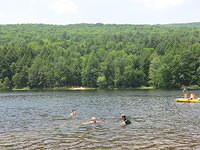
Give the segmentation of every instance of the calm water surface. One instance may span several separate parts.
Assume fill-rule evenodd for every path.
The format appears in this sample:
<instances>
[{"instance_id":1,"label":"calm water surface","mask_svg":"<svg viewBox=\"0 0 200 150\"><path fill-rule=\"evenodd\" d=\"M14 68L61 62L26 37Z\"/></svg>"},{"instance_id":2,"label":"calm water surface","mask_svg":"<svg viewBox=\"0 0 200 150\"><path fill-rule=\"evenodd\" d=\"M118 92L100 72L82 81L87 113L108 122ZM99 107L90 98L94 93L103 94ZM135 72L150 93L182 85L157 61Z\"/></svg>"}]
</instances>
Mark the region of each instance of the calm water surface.
<instances>
[{"instance_id":1,"label":"calm water surface","mask_svg":"<svg viewBox=\"0 0 200 150\"><path fill-rule=\"evenodd\" d=\"M10 92L0 93L0 150L78 150L83 149L90 150L121 150L132 149L130 150L150 149L155 150L160 149L181 150L200 149L200 103L178 103L173 100L181 95L181 91L162 91L158 90L142 91L123 90L111 91L99 91L79 91L45 92ZM124 128L119 127L119 116L121 112L127 114L132 124ZM81 123L89 120L92 116L96 116L101 122L94 125L81 125ZM69 109L77 109L77 118L69 118ZM194 91L199 95L200 91Z\"/></svg>"}]
</instances>

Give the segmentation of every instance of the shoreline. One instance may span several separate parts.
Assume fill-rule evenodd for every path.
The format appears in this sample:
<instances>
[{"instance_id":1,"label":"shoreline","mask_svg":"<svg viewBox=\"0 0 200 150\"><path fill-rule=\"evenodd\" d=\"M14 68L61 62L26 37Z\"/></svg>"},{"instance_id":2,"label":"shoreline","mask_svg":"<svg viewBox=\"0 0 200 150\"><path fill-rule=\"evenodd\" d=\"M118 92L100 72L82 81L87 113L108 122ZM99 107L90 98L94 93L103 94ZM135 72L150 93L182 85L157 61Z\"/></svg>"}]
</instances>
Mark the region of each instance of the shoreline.
<instances>
[{"instance_id":1,"label":"shoreline","mask_svg":"<svg viewBox=\"0 0 200 150\"><path fill-rule=\"evenodd\" d=\"M2 90L5 91L84 91L99 90L157 90L153 87L145 87L145 86L133 88L100 88L88 87L84 87L80 86L82 87L62 87L46 88L34 88L32 89L27 87L25 88L14 88L10 90Z\"/></svg>"},{"instance_id":2,"label":"shoreline","mask_svg":"<svg viewBox=\"0 0 200 150\"><path fill-rule=\"evenodd\" d=\"M84 91L101 90L183 90L179 88L171 88L167 89L167 88L164 89L160 88L158 89L151 86L144 86L138 87L132 88L134 87L128 88L102 88L86 87L81 86L79 87L62 87L46 88L34 88L32 89L28 87L22 88L15 88L8 90L0 90L0 92L3 91ZM195 86L191 86L186 88L189 90L200 90L200 87Z\"/></svg>"},{"instance_id":3,"label":"shoreline","mask_svg":"<svg viewBox=\"0 0 200 150\"><path fill-rule=\"evenodd\" d=\"M16 88L9 90L12 91L83 91L92 90L96 90L97 88L82 87L56 87L52 88L32 88L34 89L28 88Z\"/></svg>"}]
</instances>

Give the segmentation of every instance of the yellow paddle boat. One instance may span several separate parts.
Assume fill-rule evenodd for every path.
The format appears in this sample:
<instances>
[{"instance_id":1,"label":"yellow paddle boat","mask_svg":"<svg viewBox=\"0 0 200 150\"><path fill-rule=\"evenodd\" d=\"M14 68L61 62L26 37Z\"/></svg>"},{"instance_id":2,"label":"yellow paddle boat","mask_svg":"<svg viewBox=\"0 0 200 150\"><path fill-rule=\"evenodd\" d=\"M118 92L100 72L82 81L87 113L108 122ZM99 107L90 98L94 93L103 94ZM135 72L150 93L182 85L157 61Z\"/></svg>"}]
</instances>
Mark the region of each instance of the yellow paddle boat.
<instances>
[{"instance_id":1,"label":"yellow paddle boat","mask_svg":"<svg viewBox=\"0 0 200 150\"><path fill-rule=\"evenodd\" d=\"M184 102L193 103L200 102L200 98L194 99L192 99L188 98L190 99L184 98L177 98L176 101L179 102Z\"/></svg>"}]
</instances>

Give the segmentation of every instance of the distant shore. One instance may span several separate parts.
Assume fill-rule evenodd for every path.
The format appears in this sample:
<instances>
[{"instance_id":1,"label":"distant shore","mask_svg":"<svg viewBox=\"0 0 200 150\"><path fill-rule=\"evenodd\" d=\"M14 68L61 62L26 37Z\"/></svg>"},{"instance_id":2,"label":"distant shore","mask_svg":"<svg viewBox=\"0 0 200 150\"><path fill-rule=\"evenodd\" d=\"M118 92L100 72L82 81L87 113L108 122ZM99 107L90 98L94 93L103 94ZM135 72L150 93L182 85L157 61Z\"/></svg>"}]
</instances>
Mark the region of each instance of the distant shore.
<instances>
[{"instance_id":1,"label":"distant shore","mask_svg":"<svg viewBox=\"0 0 200 150\"><path fill-rule=\"evenodd\" d=\"M56 87L52 88L32 88L34 89L28 88L15 88L10 91L82 91L91 90L95 90L98 88L83 87Z\"/></svg>"},{"instance_id":2,"label":"distant shore","mask_svg":"<svg viewBox=\"0 0 200 150\"><path fill-rule=\"evenodd\" d=\"M81 91L96 90L101 90L99 89L104 90L151 90L156 88L152 87L149 87L145 86L133 88L100 88L88 87L84 87L80 86L82 87L62 87L46 88L34 88L32 89L28 87L24 88L14 88L10 91Z\"/></svg>"},{"instance_id":3,"label":"distant shore","mask_svg":"<svg viewBox=\"0 0 200 150\"><path fill-rule=\"evenodd\" d=\"M45 88L32 88L32 89L28 87L22 88L14 88L10 90L0 90L1 91L81 91L98 90L155 90L157 89L151 86L144 86L138 87L132 88L134 87L128 88L102 88L86 87L81 86L79 87L61 87ZM190 90L200 90L200 87L198 86L188 86L187 89ZM175 88L173 89L178 89L182 90L179 88ZM167 90L171 90L169 89L164 89Z\"/></svg>"}]
</instances>

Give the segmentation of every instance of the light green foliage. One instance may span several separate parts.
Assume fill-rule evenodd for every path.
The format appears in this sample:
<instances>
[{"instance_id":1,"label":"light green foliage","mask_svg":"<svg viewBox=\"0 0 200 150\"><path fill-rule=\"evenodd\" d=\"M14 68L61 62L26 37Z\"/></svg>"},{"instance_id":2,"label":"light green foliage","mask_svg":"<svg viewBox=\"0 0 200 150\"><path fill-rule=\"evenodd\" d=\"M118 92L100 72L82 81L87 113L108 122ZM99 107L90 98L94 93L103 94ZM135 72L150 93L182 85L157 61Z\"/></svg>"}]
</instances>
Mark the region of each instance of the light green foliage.
<instances>
[{"instance_id":1,"label":"light green foliage","mask_svg":"<svg viewBox=\"0 0 200 150\"><path fill-rule=\"evenodd\" d=\"M154 59L151 61L150 68L149 72L150 84L157 88L160 87L162 87L163 80L162 76L162 72L164 68L160 65L162 65L161 62L160 57L156 55L152 58Z\"/></svg>"},{"instance_id":2,"label":"light green foliage","mask_svg":"<svg viewBox=\"0 0 200 150\"><path fill-rule=\"evenodd\" d=\"M82 70L82 83L84 86L91 87L96 87L97 85L97 79L99 75L100 70L98 69L100 69L99 65L100 65L97 57L95 53L91 53L88 57L84 58Z\"/></svg>"},{"instance_id":3,"label":"light green foliage","mask_svg":"<svg viewBox=\"0 0 200 150\"><path fill-rule=\"evenodd\" d=\"M97 86L101 88L106 88L107 86L107 84L106 79L104 75L102 75L98 77L97 80Z\"/></svg>"}]
</instances>

